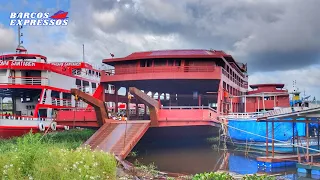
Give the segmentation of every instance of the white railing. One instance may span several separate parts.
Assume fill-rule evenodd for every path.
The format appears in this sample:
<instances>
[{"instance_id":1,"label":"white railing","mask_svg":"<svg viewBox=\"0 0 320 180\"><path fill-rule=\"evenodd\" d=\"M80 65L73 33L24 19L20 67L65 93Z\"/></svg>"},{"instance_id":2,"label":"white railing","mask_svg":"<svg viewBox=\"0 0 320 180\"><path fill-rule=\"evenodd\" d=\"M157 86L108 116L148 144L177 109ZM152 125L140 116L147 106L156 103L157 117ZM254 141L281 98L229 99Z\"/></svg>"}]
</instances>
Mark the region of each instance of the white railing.
<instances>
[{"instance_id":1,"label":"white railing","mask_svg":"<svg viewBox=\"0 0 320 180\"><path fill-rule=\"evenodd\" d=\"M90 79L94 78L96 79L100 78L99 74L93 73L95 74L91 74L87 72L84 70L73 69L72 72L72 74L76 76L83 77Z\"/></svg>"},{"instance_id":2,"label":"white railing","mask_svg":"<svg viewBox=\"0 0 320 180\"><path fill-rule=\"evenodd\" d=\"M47 120L51 121L55 119L52 118L47 118L43 117L37 118L39 117L25 116L14 116L10 115L0 114L0 119L16 120L21 120L36 121L49 121Z\"/></svg>"},{"instance_id":3,"label":"white railing","mask_svg":"<svg viewBox=\"0 0 320 180\"><path fill-rule=\"evenodd\" d=\"M37 77L9 77L8 80L8 84L23 85L48 85L48 80L47 78Z\"/></svg>"},{"instance_id":4,"label":"white railing","mask_svg":"<svg viewBox=\"0 0 320 180\"><path fill-rule=\"evenodd\" d=\"M77 107L82 108L87 108L88 104L82 101L78 101L80 102L77 102Z\"/></svg>"},{"instance_id":5,"label":"white railing","mask_svg":"<svg viewBox=\"0 0 320 180\"><path fill-rule=\"evenodd\" d=\"M51 103L51 105L62 106L72 106L71 100L66 99L52 98ZM49 104L47 103L46 102L47 98L43 98L43 99L42 103L45 104Z\"/></svg>"},{"instance_id":6,"label":"white railing","mask_svg":"<svg viewBox=\"0 0 320 180\"><path fill-rule=\"evenodd\" d=\"M71 100L67 99L52 98L51 103L51 105L62 106L69 107L73 107L72 104ZM88 104L82 101L78 101L77 103L76 101L77 107L81 108L85 108L89 105ZM42 103L43 104L50 104L50 102L48 103L46 103L46 99L48 98L43 98Z\"/></svg>"},{"instance_id":7,"label":"white railing","mask_svg":"<svg viewBox=\"0 0 320 180\"><path fill-rule=\"evenodd\" d=\"M253 112L251 113L229 113L228 115L222 116L223 118L232 119L254 119L260 117L261 117L265 114L262 112Z\"/></svg>"},{"instance_id":8,"label":"white railing","mask_svg":"<svg viewBox=\"0 0 320 180\"><path fill-rule=\"evenodd\" d=\"M320 105L314 105L316 106L308 107L293 107L281 108L269 111L266 112L263 117L268 117L272 116L283 115L293 113L306 111L311 109L320 108Z\"/></svg>"}]
</instances>

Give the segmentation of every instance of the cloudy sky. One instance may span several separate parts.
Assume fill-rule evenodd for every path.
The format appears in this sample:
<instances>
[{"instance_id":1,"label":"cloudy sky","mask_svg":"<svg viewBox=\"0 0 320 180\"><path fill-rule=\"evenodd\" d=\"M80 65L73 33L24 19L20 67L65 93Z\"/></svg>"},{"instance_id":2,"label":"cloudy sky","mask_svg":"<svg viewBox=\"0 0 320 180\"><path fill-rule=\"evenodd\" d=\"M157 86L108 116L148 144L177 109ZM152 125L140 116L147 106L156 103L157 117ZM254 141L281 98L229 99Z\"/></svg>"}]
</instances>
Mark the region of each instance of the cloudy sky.
<instances>
[{"instance_id":1,"label":"cloudy sky","mask_svg":"<svg viewBox=\"0 0 320 180\"><path fill-rule=\"evenodd\" d=\"M170 0L62 0L43 1L39 0L14 0L10 1L0 0L5 2L0 9L0 52L8 52L13 51L16 45L16 27L9 27L9 12L29 11L42 11L54 13L60 9L69 12L69 24L65 27L24 27L24 44L30 53L39 53L48 57L50 61L78 61L82 59L82 44L85 44L86 54L86 60L97 64L104 58L109 58L110 51L117 57L125 56L135 51L166 49L210 49L223 50L233 55L236 60L248 64L250 84L261 83L285 83L288 89L292 89L292 81L296 80L300 89L320 99L320 94L318 90L320 82L320 20L320 0L185 0L174 1Z\"/></svg>"}]
</instances>

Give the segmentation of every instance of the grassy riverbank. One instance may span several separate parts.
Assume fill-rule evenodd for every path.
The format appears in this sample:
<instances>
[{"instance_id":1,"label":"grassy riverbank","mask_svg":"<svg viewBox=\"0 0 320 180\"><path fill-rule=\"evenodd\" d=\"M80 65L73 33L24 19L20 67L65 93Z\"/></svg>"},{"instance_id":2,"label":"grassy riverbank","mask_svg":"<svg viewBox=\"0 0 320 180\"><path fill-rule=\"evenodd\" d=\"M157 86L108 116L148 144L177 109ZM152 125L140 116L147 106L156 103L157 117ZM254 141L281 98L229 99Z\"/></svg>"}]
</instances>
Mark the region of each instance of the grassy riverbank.
<instances>
[{"instance_id":1,"label":"grassy riverbank","mask_svg":"<svg viewBox=\"0 0 320 180\"><path fill-rule=\"evenodd\" d=\"M40 134L29 134L23 137L9 140L0 140L0 179L116 179L116 169L117 163L115 159L112 155L102 152L92 151L86 148L77 148L94 133L94 131L88 130L75 130L71 131L50 134L43 136Z\"/></svg>"},{"instance_id":2,"label":"grassy riverbank","mask_svg":"<svg viewBox=\"0 0 320 180\"><path fill-rule=\"evenodd\" d=\"M131 179L135 176L145 179L152 179L161 177L167 179L191 179L195 180L228 179L236 179L227 173L201 173L194 176L193 175L176 178L171 178L163 173L159 172L153 164L149 165L143 165L135 162L135 166L132 170L125 172L121 166L117 167L116 159L111 155L104 152L92 151L86 148L81 148L80 145L90 137L95 132L92 130L72 130L64 132L51 133L44 136L40 134L28 134L23 137L6 140L0 140L0 179L35 179L39 180L46 179L109 179ZM266 176L259 177L257 176L245 176L241 179L250 179L255 180L266 179Z\"/></svg>"}]
</instances>

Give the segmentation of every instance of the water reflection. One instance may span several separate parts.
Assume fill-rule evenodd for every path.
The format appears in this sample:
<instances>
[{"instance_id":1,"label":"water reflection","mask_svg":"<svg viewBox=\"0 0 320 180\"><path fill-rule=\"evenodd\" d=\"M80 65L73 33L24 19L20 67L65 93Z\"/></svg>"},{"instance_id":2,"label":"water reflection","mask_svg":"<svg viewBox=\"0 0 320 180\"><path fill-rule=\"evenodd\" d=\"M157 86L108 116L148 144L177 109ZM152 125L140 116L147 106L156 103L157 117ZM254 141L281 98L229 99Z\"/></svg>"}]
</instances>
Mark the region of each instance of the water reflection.
<instances>
[{"instance_id":1,"label":"water reflection","mask_svg":"<svg viewBox=\"0 0 320 180\"><path fill-rule=\"evenodd\" d=\"M146 165L149 164L154 163L159 170L177 173L187 174L191 174L221 170L233 172L240 174L250 174L261 173L266 174L291 173L295 173L295 167L278 168L274 169L266 168L259 168L256 159L255 161L256 155L252 155L249 157L245 157L244 153L231 150L225 151L221 151L213 150L210 144L204 140L194 139L190 139L186 142L180 141L172 142L152 141L139 143L134 150L137 152L138 156L134 158L128 158L128 160L132 162L136 159L141 163Z\"/></svg>"}]
</instances>

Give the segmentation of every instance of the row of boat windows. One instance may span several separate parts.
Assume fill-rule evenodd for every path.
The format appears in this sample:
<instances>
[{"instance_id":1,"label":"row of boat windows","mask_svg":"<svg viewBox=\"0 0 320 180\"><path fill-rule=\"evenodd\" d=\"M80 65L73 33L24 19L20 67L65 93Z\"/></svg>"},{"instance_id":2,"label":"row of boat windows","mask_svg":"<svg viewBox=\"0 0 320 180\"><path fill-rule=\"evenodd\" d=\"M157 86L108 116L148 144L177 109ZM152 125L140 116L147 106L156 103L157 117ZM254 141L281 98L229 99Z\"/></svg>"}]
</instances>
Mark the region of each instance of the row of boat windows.
<instances>
[{"instance_id":1,"label":"row of boat windows","mask_svg":"<svg viewBox=\"0 0 320 180\"><path fill-rule=\"evenodd\" d=\"M225 82L223 82L223 89L228 91L231 95L240 96L241 95L245 95L246 93L245 92L241 92L240 90L234 88L230 85Z\"/></svg>"},{"instance_id":2,"label":"row of boat windows","mask_svg":"<svg viewBox=\"0 0 320 180\"><path fill-rule=\"evenodd\" d=\"M82 86L90 86L90 83L89 82L84 80L76 79L76 84L77 86L81 86L82 83ZM92 88L96 88L97 86L97 84L93 82L91 83L92 87Z\"/></svg>"},{"instance_id":3,"label":"row of boat windows","mask_svg":"<svg viewBox=\"0 0 320 180\"><path fill-rule=\"evenodd\" d=\"M161 66L181 66L181 62L183 61L179 60L156 60L149 59L145 60L140 60L140 67L144 67Z\"/></svg>"},{"instance_id":4,"label":"row of boat windows","mask_svg":"<svg viewBox=\"0 0 320 180\"><path fill-rule=\"evenodd\" d=\"M83 70L79 68L80 69L73 69L73 71L72 71L74 75L81 75L81 72L83 72L87 75L97 76L100 77L101 75L101 73L97 71L91 70L85 69L87 70Z\"/></svg>"},{"instance_id":5,"label":"row of boat windows","mask_svg":"<svg viewBox=\"0 0 320 180\"><path fill-rule=\"evenodd\" d=\"M236 73L235 69L228 65L227 64L225 70L234 78L238 81L242 83L243 81L241 77ZM242 73L238 72L243 78L244 76Z\"/></svg>"}]
</instances>

